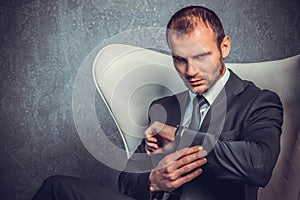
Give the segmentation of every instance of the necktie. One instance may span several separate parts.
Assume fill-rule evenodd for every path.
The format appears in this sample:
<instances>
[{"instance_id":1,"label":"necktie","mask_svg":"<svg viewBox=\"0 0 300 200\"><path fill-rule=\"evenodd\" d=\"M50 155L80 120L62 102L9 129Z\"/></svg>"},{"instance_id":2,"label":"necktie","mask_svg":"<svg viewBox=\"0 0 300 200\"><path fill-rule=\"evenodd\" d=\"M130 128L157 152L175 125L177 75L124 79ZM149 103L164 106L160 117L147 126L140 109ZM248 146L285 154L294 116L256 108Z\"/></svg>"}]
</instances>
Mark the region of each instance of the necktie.
<instances>
[{"instance_id":1,"label":"necktie","mask_svg":"<svg viewBox=\"0 0 300 200\"><path fill-rule=\"evenodd\" d=\"M198 131L199 129L200 119L201 121L200 110L201 106L205 104L207 102L203 95L197 95L193 100L193 110L190 124L188 128L191 130Z\"/></svg>"}]
</instances>

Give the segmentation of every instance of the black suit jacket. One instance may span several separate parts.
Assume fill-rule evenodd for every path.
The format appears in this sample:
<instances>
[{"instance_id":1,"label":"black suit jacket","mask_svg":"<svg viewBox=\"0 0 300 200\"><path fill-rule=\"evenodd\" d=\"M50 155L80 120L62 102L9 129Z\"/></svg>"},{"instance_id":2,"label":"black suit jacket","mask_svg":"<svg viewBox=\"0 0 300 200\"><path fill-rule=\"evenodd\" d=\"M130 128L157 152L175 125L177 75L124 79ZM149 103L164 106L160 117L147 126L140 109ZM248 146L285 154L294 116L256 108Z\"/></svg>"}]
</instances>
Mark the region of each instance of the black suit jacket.
<instances>
[{"instance_id":1,"label":"black suit jacket","mask_svg":"<svg viewBox=\"0 0 300 200\"><path fill-rule=\"evenodd\" d=\"M198 132L187 130L183 135L179 143L179 148L190 146L201 145L209 152L207 158L208 162L203 168L203 173L192 181L184 185L177 190L182 199L192 199L251 200L257 199L257 194L258 188L266 185L271 178L272 172L280 151L280 138L283 115L282 105L278 96L273 92L266 90L262 90L257 87L251 82L242 80L231 71L230 76L228 81L216 99L210 107ZM138 199L149 199L149 170L154 168L163 155L151 157L145 155L143 159L135 154L128 160L126 171L143 171L146 173L136 173L122 172L119 177L119 188L121 192ZM157 100L152 103L149 110L149 118L150 122L159 121L172 126L180 125L182 122L186 106L189 99L187 91L182 93ZM145 141L143 140L140 146L137 148L136 153L145 153ZM176 200L178 197L170 195Z\"/></svg>"}]
</instances>

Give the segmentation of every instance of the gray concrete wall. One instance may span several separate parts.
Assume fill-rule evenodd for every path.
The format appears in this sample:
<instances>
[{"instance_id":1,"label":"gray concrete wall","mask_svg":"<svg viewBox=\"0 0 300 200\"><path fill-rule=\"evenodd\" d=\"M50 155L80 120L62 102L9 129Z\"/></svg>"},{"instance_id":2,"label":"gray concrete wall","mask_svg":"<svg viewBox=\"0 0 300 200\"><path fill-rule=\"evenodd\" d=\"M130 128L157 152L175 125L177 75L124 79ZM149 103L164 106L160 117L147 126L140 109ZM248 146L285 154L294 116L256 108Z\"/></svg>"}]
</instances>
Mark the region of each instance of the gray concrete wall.
<instances>
[{"instance_id":1,"label":"gray concrete wall","mask_svg":"<svg viewBox=\"0 0 300 200\"><path fill-rule=\"evenodd\" d=\"M0 5L0 32L1 36L0 75L0 199L30 199L41 183L43 179L51 175L58 174L72 175L88 179L93 179L115 188L117 175L116 171L105 166L90 155L81 142L75 128L72 113L72 88L78 69L87 55L97 44L114 35L134 28L151 26L158 27L164 27L173 13L184 6L191 5L203 5L215 10L223 22L226 33L232 36L232 50L227 62L254 62L281 59L295 55L300 53L299 12L300 8L298 0L247 0L243 1L235 0L184 1L176 0L171 1L163 0L134 0L130 1L110 0L52 0L1 0ZM110 115L98 95L96 100L99 122L109 138L119 146L123 146Z\"/></svg>"}]
</instances>

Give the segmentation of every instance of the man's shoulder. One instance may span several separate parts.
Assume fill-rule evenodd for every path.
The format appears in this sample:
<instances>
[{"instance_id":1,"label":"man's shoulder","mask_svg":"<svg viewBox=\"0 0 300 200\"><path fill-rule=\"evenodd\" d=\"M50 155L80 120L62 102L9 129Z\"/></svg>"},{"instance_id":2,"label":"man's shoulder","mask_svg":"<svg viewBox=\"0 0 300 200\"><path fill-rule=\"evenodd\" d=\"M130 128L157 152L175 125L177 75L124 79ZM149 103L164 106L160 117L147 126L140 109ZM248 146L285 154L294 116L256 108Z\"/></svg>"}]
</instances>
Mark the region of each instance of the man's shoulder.
<instances>
[{"instance_id":1,"label":"man's shoulder","mask_svg":"<svg viewBox=\"0 0 300 200\"><path fill-rule=\"evenodd\" d=\"M245 80L240 77L237 75L232 71L231 72L231 78L234 80L230 83L229 87L236 87L234 88L240 87L236 85L241 85L240 90L241 94L246 95L246 96L256 98L257 96L264 95L270 95L276 97L278 97L278 95L273 91L261 88L251 81L249 80Z\"/></svg>"},{"instance_id":2,"label":"man's shoulder","mask_svg":"<svg viewBox=\"0 0 300 200\"><path fill-rule=\"evenodd\" d=\"M248 104L250 105L255 104L260 104L263 102L267 104L271 104L276 103L277 105L281 105L282 104L280 98L276 92L267 89L263 89L258 86L252 82L247 80L242 80L242 81L244 85L245 86L243 91L239 93L238 97L239 101L240 102L244 102L242 103L243 105Z\"/></svg>"},{"instance_id":3,"label":"man's shoulder","mask_svg":"<svg viewBox=\"0 0 300 200\"><path fill-rule=\"evenodd\" d=\"M267 96L272 97L278 99L279 99L279 97L277 93L273 91L267 89L263 89L256 85L252 82L250 81L246 81L244 79L244 82L246 82L247 86L243 92L241 93L249 97L256 98L260 96Z\"/></svg>"}]
</instances>

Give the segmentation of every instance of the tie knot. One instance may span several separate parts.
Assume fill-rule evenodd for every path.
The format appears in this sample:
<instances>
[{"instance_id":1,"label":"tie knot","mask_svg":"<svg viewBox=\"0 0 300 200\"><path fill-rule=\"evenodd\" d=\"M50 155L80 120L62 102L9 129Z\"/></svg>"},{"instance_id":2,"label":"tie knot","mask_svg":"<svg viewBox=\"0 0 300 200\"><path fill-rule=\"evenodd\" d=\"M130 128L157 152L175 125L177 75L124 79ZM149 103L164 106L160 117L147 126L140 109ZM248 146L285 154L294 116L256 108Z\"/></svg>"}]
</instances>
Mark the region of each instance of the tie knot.
<instances>
[{"instance_id":1,"label":"tie knot","mask_svg":"<svg viewBox=\"0 0 300 200\"><path fill-rule=\"evenodd\" d=\"M196 107L194 106L200 107L206 103L206 100L204 96L203 95L199 95L199 94L195 96L193 102L193 106Z\"/></svg>"}]
</instances>

